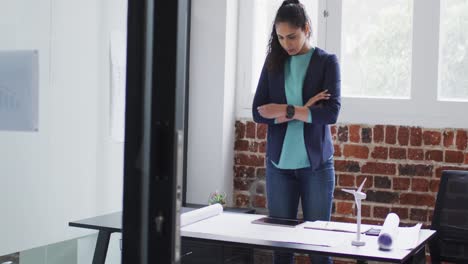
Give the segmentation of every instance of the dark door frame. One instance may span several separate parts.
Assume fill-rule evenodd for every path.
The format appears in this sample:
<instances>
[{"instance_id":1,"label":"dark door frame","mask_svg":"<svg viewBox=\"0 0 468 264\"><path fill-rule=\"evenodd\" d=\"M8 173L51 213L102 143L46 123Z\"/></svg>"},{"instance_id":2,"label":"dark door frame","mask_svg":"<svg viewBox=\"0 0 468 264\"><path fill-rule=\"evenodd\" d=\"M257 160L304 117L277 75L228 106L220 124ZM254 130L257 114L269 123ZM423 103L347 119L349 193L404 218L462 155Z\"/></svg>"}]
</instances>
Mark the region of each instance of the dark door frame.
<instances>
[{"instance_id":1,"label":"dark door frame","mask_svg":"<svg viewBox=\"0 0 468 264\"><path fill-rule=\"evenodd\" d=\"M188 61L190 6L190 0L129 0L128 6L127 63L124 162L124 187L123 202L122 263L136 264L157 263L177 263L180 257L179 210L185 199L185 169L188 91Z\"/></svg>"}]
</instances>

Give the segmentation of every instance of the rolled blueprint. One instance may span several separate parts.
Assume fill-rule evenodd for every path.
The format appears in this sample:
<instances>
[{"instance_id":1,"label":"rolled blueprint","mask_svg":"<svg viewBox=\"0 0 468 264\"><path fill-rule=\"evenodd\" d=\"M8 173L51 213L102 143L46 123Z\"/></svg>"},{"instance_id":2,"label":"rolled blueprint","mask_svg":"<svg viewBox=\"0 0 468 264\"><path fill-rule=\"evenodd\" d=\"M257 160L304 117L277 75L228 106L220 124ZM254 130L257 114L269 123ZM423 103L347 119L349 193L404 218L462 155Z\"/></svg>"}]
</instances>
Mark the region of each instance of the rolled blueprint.
<instances>
[{"instance_id":1,"label":"rolled blueprint","mask_svg":"<svg viewBox=\"0 0 468 264\"><path fill-rule=\"evenodd\" d=\"M223 206L218 203L208 206L207 206L197 209L184 213L181 214L181 219L180 223L181 227L212 217L222 213L223 211Z\"/></svg>"},{"instance_id":2,"label":"rolled blueprint","mask_svg":"<svg viewBox=\"0 0 468 264\"><path fill-rule=\"evenodd\" d=\"M391 250L394 243L396 239L398 234L399 218L395 213L389 213L386 218L382 227L382 229L378 237L378 241L379 249L384 250Z\"/></svg>"}]
</instances>

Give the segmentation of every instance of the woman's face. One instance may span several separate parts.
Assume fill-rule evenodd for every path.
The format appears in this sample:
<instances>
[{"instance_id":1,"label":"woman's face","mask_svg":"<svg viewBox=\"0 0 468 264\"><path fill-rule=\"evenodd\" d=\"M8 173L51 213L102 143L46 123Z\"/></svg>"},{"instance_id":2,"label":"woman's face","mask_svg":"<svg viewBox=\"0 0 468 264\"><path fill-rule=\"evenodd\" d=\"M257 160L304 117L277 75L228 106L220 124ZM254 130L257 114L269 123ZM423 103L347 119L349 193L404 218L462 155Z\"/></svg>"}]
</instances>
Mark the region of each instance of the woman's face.
<instances>
[{"instance_id":1,"label":"woman's face","mask_svg":"<svg viewBox=\"0 0 468 264\"><path fill-rule=\"evenodd\" d=\"M307 24L305 30L299 27L292 26L289 22L279 22L275 24L276 32L280 44L287 53L292 56L293 55L301 54L307 52L308 48L305 44L310 30Z\"/></svg>"}]
</instances>

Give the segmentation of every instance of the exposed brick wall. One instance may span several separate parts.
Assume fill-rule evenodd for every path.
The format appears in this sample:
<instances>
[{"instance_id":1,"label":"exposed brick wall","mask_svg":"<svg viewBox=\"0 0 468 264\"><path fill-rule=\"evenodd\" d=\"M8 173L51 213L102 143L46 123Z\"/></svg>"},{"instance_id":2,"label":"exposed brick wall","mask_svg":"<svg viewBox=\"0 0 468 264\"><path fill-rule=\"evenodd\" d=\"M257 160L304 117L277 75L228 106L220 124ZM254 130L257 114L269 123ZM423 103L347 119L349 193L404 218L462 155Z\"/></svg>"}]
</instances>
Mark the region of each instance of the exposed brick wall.
<instances>
[{"instance_id":1,"label":"exposed brick wall","mask_svg":"<svg viewBox=\"0 0 468 264\"><path fill-rule=\"evenodd\" d=\"M417 127L381 125L338 124L331 127L335 148L336 185L332 218L340 221L355 222L354 201L352 195L342 192L340 188L356 188L367 177L364 190L367 194L367 199L363 201L362 209L363 223L382 224L389 211L399 214L401 225L408 225L420 222L430 226L442 169L468 169L468 131L464 129L434 129ZM236 206L256 208L260 212L266 212L265 167L266 125L255 123L249 120L236 121L235 161L234 170L234 199Z\"/></svg>"}]
</instances>

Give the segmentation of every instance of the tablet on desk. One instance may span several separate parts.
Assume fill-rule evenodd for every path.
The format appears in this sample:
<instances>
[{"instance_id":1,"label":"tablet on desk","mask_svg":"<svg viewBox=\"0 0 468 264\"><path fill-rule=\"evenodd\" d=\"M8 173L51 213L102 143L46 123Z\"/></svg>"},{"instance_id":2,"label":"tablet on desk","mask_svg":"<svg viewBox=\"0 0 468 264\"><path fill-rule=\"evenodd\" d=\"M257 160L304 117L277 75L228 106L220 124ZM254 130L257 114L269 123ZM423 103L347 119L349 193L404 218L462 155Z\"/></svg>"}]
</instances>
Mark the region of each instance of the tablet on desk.
<instances>
[{"instance_id":1,"label":"tablet on desk","mask_svg":"<svg viewBox=\"0 0 468 264\"><path fill-rule=\"evenodd\" d=\"M268 217L265 217L257 219L251 222L254 224L257 224L274 225L292 227L294 227L304 222L303 220L291 219L278 218Z\"/></svg>"}]
</instances>

